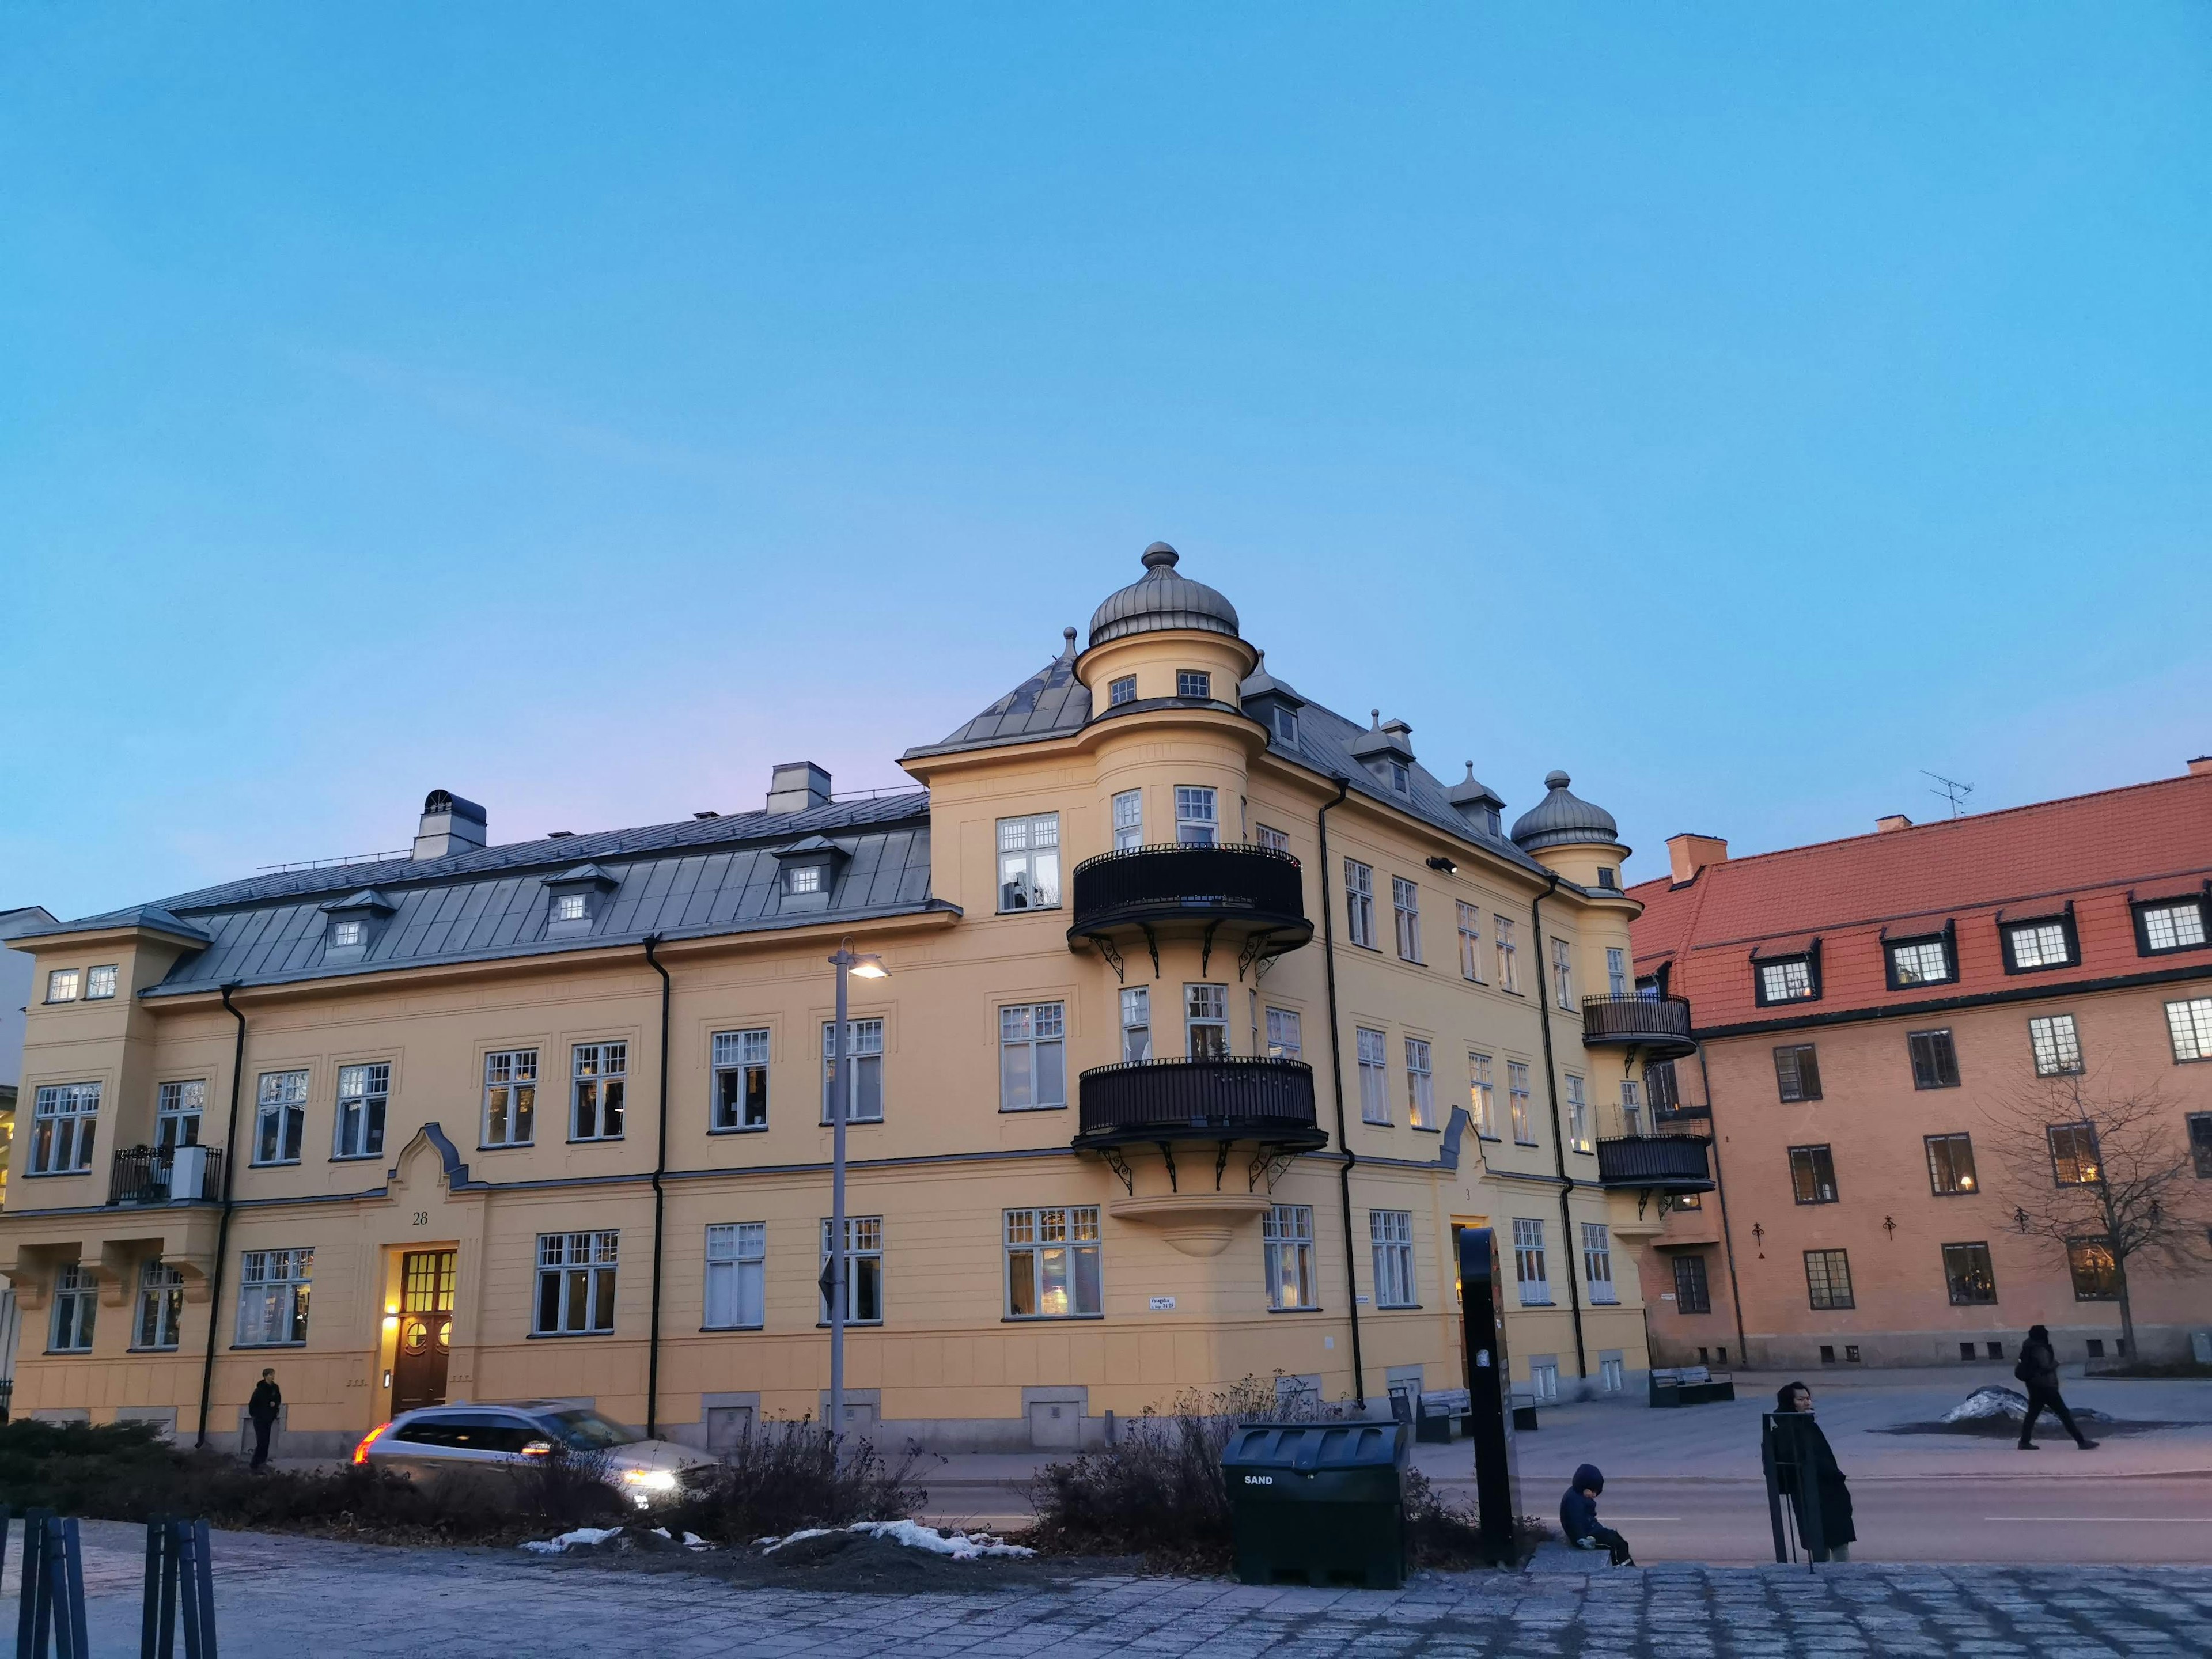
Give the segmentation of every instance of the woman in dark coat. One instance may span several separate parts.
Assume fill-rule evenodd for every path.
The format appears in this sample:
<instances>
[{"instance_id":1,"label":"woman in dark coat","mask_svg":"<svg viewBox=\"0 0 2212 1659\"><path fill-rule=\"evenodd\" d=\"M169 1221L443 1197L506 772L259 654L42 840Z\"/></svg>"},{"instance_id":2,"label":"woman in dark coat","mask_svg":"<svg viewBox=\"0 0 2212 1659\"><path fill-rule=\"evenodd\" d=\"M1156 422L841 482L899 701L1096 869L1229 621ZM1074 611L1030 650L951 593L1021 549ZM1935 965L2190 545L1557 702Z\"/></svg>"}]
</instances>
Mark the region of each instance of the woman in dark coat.
<instances>
[{"instance_id":1,"label":"woman in dark coat","mask_svg":"<svg viewBox=\"0 0 2212 1659\"><path fill-rule=\"evenodd\" d=\"M1814 1562L1849 1561L1849 1547L1856 1539L1851 1501L1844 1479L1827 1439L1815 1421L1812 1421L1812 1396L1808 1385L1797 1381L1778 1390L1776 1410L1779 1413L1802 1413L1808 1420L1795 1426L1807 1462L1816 1479L1823 1548L1810 1554ZM1791 1498L1797 1517L1800 1536L1809 1540L1809 1498L1792 1466L1778 1470L1782 1491Z\"/></svg>"},{"instance_id":2,"label":"woman in dark coat","mask_svg":"<svg viewBox=\"0 0 2212 1659\"><path fill-rule=\"evenodd\" d=\"M2039 1449L2031 1435L2042 1412L2050 1409L2081 1450L2094 1449L2099 1443L2087 1437L2079 1427L2059 1391L2057 1361L2045 1327L2039 1324L2032 1328L2014 1374L2026 1387L2028 1402L2019 1441L2019 1449Z\"/></svg>"}]
</instances>

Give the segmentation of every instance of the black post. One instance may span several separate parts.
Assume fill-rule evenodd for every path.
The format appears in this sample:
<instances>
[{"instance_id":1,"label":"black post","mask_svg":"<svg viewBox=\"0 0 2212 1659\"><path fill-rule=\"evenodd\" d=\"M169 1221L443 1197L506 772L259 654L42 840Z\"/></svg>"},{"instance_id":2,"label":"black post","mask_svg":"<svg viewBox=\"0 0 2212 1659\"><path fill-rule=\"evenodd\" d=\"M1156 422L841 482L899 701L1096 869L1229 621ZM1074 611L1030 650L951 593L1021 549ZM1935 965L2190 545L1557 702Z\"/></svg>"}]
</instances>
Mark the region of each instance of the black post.
<instances>
[{"instance_id":1,"label":"black post","mask_svg":"<svg viewBox=\"0 0 2212 1659\"><path fill-rule=\"evenodd\" d=\"M1480 1530L1486 1549L1498 1564L1512 1561L1518 1495L1510 1408L1510 1366L1500 1300L1503 1291L1495 1232L1487 1227L1462 1229L1457 1237L1466 1370L1470 1402L1469 1424L1475 1459Z\"/></svg>"},{"instance_id":2,"label":"black post","mask_svg":"<svg viewBox=\"0 0 2212 1659\"><path fill-rule=\"evenodd\" d=\"M216 1614L212 1599L211 1552L209 1522L204 1518L183 1523L185 1565L192 1589L188 1617L186 1641L188 1659L217 1659Z\"/></svg>"},{"instance_id":3,"label":"black post","mask_svg":"<svg viewBox=\"0 0 2212 1659\"><path fill-rule=\"evenodd\" d=\"M1775 1413L1762 1413L1761 1455L1776 1563L1786 1565L1791 1559L1790 1533L1786 1527L1776 1442Z\"/></svg>"},{"instance_id":4,"label":"black post","mask_svg":"<svg viewBox=\"0 0 2212 1659\"><path fill-rule=\"evenodd\" d=\"M57 1615L58 1649L64 1659L89 1659L79 1523L74 1517L58 1521L62 1546L57 1563L58 1595L61 1604Z\"/></svg>"},{"instance_id":5,"label":"black post","mask_svg":"<svg viewBox=\"0 0 2212 1659\"><path fill-rule=\"evenodd\" d=\"M34 1507L25 1511L16 1654L27 1656L43 1654L46 1644L43 1622L46 1575L44 1565L45 1522L54 1512Z\"/></svg>"},{"instance_id":6,"label":"black post","mask_svg":"<svg viewBox=\"0 0 2212 1659\"><path fill-rule=\"evenodd\" d=\"M150 1517L147 1524L145 1565L142 1592L141 1659L157 1659L158 1635L163 1626L157 1622L164 1580L166 1519L159 1515Z\"/></svg>"}]
</instances>

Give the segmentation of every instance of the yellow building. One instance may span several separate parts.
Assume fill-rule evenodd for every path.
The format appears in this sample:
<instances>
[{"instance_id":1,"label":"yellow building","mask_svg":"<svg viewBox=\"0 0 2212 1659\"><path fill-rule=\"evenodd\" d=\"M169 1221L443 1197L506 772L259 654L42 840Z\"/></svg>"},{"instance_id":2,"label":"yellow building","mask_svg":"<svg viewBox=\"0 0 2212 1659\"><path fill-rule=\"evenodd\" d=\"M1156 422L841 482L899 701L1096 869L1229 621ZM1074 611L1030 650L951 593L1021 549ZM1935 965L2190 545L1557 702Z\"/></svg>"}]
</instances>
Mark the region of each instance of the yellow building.
<instances>
[{"instance_id":1,"label":"yellow building","mask_svg":"<svg viewBox=\"0 0 2212 1659\"><path fill-rule=\"evenodd\" d=\"M489 845L483 810L435 791L409 858L276 873L25 934L38 964L0 1260L25 1308L15 1407L39 1416L146 1417L233 1443L252 1380L274 1364L286 1398L282 1451L328 1455L404 1406L447 1399L567 1396L709 1446L754 1416L821 1414L828 1375L819 1273L830 1210L826 1066L838 941L882 957L890 977L852 982L849 1210L856 1263L848 1415L945 1449L1073 1445L1186 1389L1255 1376L1342 1399L1460 1385L1452 1231L1490 1224L1516 1245L1514 1385L1540 1399L1640 1389L1646 1353L1633 1255L1659 1225L1659 1194L1705 1184L1703 1142L1657 1137L1637 1094L1642 1061L1684 1049L1667 1004L1635 996L1616 830L1559 775L1507 836L1494 794L1423 769L1405 724L1346 721L1266 672L1229 603L1157 544L1077 643L955 735L902 757L918 789L841 801L811 764L777 767L763 810L638 830Z\"/></svg>"}]
</instances>

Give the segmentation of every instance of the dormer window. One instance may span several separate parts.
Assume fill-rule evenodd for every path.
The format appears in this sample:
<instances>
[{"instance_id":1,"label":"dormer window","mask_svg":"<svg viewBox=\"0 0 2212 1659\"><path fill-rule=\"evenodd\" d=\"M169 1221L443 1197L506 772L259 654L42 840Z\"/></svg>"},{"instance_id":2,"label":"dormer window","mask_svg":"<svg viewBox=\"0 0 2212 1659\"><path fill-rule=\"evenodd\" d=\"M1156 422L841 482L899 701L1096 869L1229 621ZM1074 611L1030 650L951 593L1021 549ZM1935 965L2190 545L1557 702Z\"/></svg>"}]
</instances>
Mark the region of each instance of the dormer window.
<instances>
[{"instance_id":1,"label":"dormer window","mask_svg":"<svg viewBox=\"0 0 2212 1659\"><path fill-rule=\"evenodd\" d=\"M1298 739L1298 723L1297 711L1285 706L1278 706L1273 711L1273 734L1277 741L1286 745L1296 745Z\"/></svg>"},{"instance_id":2,"label":"dormer window","mask_svg":"<svg viewBox=\"0 0 2212 1659\"><path fill-rule=\"evenodd\" d=\"M2070 907L2067 912L2059 915L2018 922L2005 922L1999 927L2008 972L2015 973L2073 965L2080 959Z\"/></svg>"},{"instance_id":3,"label":"dormer window","mask_svg":"<svg viewBox=\"0 0 2212 1659\"><path fill-rule=\"evenodd\" d=\"M553 898L550 919L556 922L572 922L588 920L588 906L586 896L581 892L558 894Z\"/></svg>"},{"instance_id":4,"label":"dormer window","mask_svg":"<svg viewBox=\"0 0 2212 1659\"><path fill-rule=\"evenodd\" d=\"M1116 678L1109 683L1108 698L1109 707L1116 707L1136 701L1137 690L1135 676L1132 675Z\"/></svg>"},{"instance_id":5,"label":"dormer window","mask_svg":"<svg viewBox=\"0 0 2212 1659\"><path fill-rule=\"evenodd\" d=\"M397 907L380 892L366 889L326 902L322 908L329 917L325 939L326 960L338 963L363 959L373 943L380 923L392 914Z\"/></svg>"},{"instance_id":6,"label":"dormer window","mask_svg":"<svg viewBox=\"0 0 2212 1659\"><path fill-rule=\"evenodd\" d=\"M1491 836L1503 838L1503 830L1501 809L1495 805L1486 805L1482 810L1483 827Z\"/></svg>"},{"instance_id":7,"label":"dormer window","mask_svg":"<svg viewBox=\"0 0 2212 1659\"><path fill-rule=\"evenodd\" d=\"M787 891L793 895L817 893L821 890L822 867L817 864L793 866L787 871Z\"/></svg>"},{"instance_id":8,"label":"dormer window","mask_svg":"<svg viewBox=\"0 0 2212 1659\"><path fill-rule=\"evenodd\" d=\"M2208 943L2206 905L2202 898L2194 896L2136 902L2133 907L2139 955L2149 955L2203 948Z\"/></svg>"},{"instance_id":9,"label":"dormer window","mask_svg":"<svg viewBox=\"0 0 2212 1659\"><path fill-rule=\"evenodd\" d=\"M1410 769L1402 763L1394 760L1385 762L1382 769L1383 778L1394 792L1402 796L1410 793Z\"/></svg>"},{"instance_id":10,"label":"dormer window","mask_svg":"<svg viewBox=\"0 0 2212 1659\"><path fill-rule=\"evenodd\" d=\"M549 894L546 933L548 938L580 937L591 934L605 897L617 889L617 879L595 864L586 863L544 880Z\"/></svg>"},{"instance_id":11,"label":"dormer window","mask_svg":"<svg viewBox=\"0 0 2212 1659\"><path fill-rule=\"evenodd\" d=\"M366 944L367 927L365 922L356 920L333 921L331 926L329 943L334 948L356 948Z\"/></svg>"},{"instance_id":12,"label":"dormer window","mask_svg":"<svg viewBox=\"0 0 2212 1659\"><path fill-rule=\"evenodd\" d=\"M1181 698L1211 700L1211 676L1209 672L1184 670L1177 672L1177 696Z\"/></svg>"},{"instance_id":13,"label":"dormer window","mask_svg":"<svg viewBox=\"0 0 2212 1659\"><path fill-rule=\"evenodd\" d=\"M1818 1000L1822 991L1818 941L1806 951L1753 960L1755 1001L1760 1007Z\"/></svg>"},{"instance_id":14,"label":"dormer window","mask_svg":"<svg viewBox=\"0 0 2212 1659\"><path fill-rule=\"evenodd\" d=\"M1915 939L1887 942L1886 948L1889 988L1904 989L1953 981L1957 977L1955 955L1948 929L1942 934Z\"/></svg>"}]
</instances>

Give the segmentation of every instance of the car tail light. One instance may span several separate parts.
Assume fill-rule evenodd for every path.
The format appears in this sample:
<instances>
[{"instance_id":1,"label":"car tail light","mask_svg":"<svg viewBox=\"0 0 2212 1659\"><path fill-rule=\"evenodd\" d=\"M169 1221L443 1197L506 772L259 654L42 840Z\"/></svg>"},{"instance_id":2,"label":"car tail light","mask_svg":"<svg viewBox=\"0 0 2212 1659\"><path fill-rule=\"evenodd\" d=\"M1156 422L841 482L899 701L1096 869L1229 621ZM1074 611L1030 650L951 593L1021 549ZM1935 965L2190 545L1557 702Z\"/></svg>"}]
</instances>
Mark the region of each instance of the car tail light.
<instances>
[{"instance_id":1,"label":"car tail light","mask_svg":"<svg viewBox=\"0 0 2212 1659\"><path fill-rule=\"evenodd\" d=\"M392 1425L388 1421L373 1429L358 1444L352 1455L351 1462L357 1465L367 1464L370 1446L389 1430Z\"/></svg>"}]
</instances>

